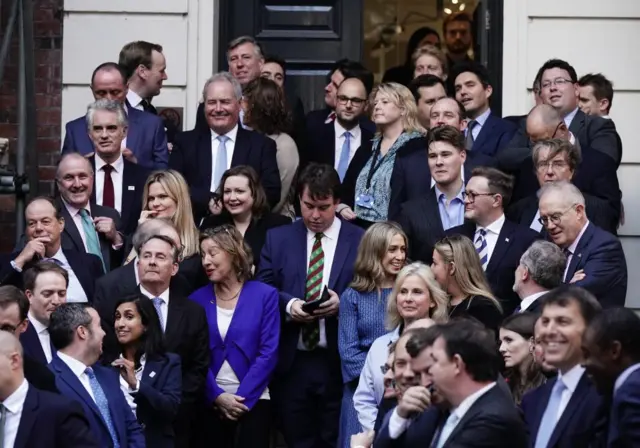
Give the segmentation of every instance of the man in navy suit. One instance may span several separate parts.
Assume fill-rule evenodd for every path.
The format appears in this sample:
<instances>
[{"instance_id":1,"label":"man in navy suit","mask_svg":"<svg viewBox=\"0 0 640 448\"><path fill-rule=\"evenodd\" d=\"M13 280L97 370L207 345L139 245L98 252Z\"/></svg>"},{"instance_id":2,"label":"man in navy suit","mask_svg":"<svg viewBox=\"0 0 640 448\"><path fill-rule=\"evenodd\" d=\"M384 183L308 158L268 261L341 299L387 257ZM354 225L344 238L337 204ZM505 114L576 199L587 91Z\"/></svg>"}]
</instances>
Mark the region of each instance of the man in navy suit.
<instances>
[{"instance_id":1,"label":"man in navy suit","mask_svg":"<svg viewBox=\"0 0 640 448\"><path fill-rule=\"evenodd\" d=\"M178 134L170 158L170 167L183 175L189 186L197 223L207 212L211 193L219 189L222 175L229 168L240 165L248 165L254 168L259 176L271 207L275 206L280 200L281 183L276 158L276 144L272 139L256 132L247 130L239 125L239 116L241 108L242 90L237 80L227 72L221 72L213 75L206 83L203 92L205 103L205 115L211 132L203 132L198 129Z\"/></svg>"},{"instance_id":2,"label":"man in navy suit","mask_svg":"<svg viewBox=\"0 0 640 448\"><path fill-rule=\"evenodd\" d=\"M56 383L61 394L79 403L89 421L91 431L102 447L119 447L124 448L145 447L145 440L142 430L137 421L120 388L118 373L111 369L96 365L101 353L104 334L97 311L85 304L63 304L52 314L49 330L53 344L58 351L58 355L49 366L56 376Z\"/></svg>"},{"instance_id":3,"label":"man in navy suit","mask_svg":"<svg viewBox=\"0 0 640 448\"><path fill-rule=\"evenodd\" d=\"M60 395L39 390L27 381L24 374L22 350L17 338L7 331L0 331L0 376L3 380L0 384L0 402L4 408L0 425L0 439L4 447L25 448L95 448L100 446L89 428L89 424L81 409L80 405Z\"/></svg>"},{"instance_id":4,"label":"man in navy suit","mask_svg":"<svg viewBox=\"0 0 640 448\"><path fill-rule=\"evenodd\" d=\"M154 115L140 111L126 105L127 89L126 77L118 63L108 62L100 65L94 70L91 81L91 89L95 100L106 99L119 102L126 109L129 126L126 139L122 143L122 150L123 156L133 163L137 163L149 169L165 169L168 165L169 155L165 130L161 119ZM62 153L77 152L86 155L94 152L96 148L88 135L89 128L86 117L82 116L67 123Z\"/></svg>"},{"instance_id":5,"label":"man in navy suit","mask_svg":"<svg viewBox=\"0 0 640 448\"><path fill-rule=\"evenodd\" d=\"M93 301L95 279L103 275L103 268L99 258L94 255L63 247L62 236L65 226L69 225L64 219L59 203L48 197L34 197L28 204L25 210L25 220L27 224L25 232L26 243L21 251L15 251L0 267L0 285L13 285L22 289L24 285L22 276L23 272L40 260L48 260L53 261L68 272L69 283L65 289L67 297L70 301Z\"/></svg>"},{"instance_id":6,"label":"man in navy suit","mask_svg":"<svg viewBox=\"0 0 640 448\"><path fill-rule=\"evenodd\" d=\"M539 204L540 218L551 240L566 252L567 264L563 279L564 283L571 283L584 288L593 294L604 308L619 306L624 306L627 289L627 268L625 256L620 242L616 237L589 222L586 216L584 197L577 187L567 182L559 182L545 185L541 191Z\"/></svg>"},{"instance_id":7,"label":"man in navy suit","mask_svg":"<svg viewBox=\"0 0 640 448\"><path fill-rule=\"evenodd\" d=\"M542 314L539 320L541 328L540 332L546 363L558 369L558 376L524 395L521 405L525 422L529 432L531 448L569 448L590 446L591 442L601 437L606 428L606 416L602 398L581 365L583 361L582 338L587 326L601 310L598 301L586 290L573 286L562 286L548 293L542 304Z\"/></svg>"},{"instance_id":8,"label":"man in navy suit","mask_svg":"<svg viewBox=\"0 0 640 448\"><path fill-rule=\"evenodd\" d=\"M583 364L587 372L593 379L600 393L607 396L612 396L606 445L609 448L640 447L640 319L633 310L622 308L606 309L592 320L583 336L584 357Z\"/></svg>"},{"instance_id":9,"label":"man in navy suit","mask_svg":"<svg viewBox=\"0 0 640 448\"><path fill-rule=\"evenodd\" d=\"M505 219L504 208L509 204L513 186L513 178L496 169L480 167L473 170L471 179L467 182L465 200L465 218L469 221L458 227L450 229L446 234L461 234L472 240L480 257L482 265L494 295L499 299L505 316L510 315L520 303L520 299L513 289L516 269L520 263L520 258L533 241L539 238L539 234L527 227L516 224Z\"/></svg>"},{"instance_id":10,"label":"man in navy suit","mask_svg":"<svg viewBox=\"0 0 640 448\"><path fill-rule=\"evenodd\" d=\"M516 130L513 124L491 113L490 104L490 98L493 92L487 69L479 63L471 62L457 65L452 76L455 87L455 97L465 108L468 119L466 134L466 150L483 153L488 156L493 156L500 150L508 145Z\"/></svg>"},{"instance_id":11,"label":"man in navy suit","mask_svg":"<svg viewBox=\"0 0 640 448\"><path fill-rule=\"evenodd\" d=\"M358 246L363 233L361 229L337 218L335 214L339 201L340 179L332 166L312 163L305 168L300 177L298 189L303 220L269 231L262 252L258 279L277 288L280 293L280 307L283 314L278 364L274 386L274 398L278 404L280 425L288 447L335 446L337 442L342 386L340 361L337 344L339 297L352 281L354 264ZM303 304L322 298L324 287L328 288L328 300L313 312L304 312Z\"/></svg>"},{"instance_id":12,"label":"man in navy suit","mask_svg":"<svg viewBox=\"0 0 640 448\"><path fill-rule=\"evenodd\" d=\"M101 99L90 105L88 109L86 120L89 125L89 135L96 148L95 154L89 158L93 168L95 182L91 200L99 205L113 208L121 214L121 230L127 235L133 234L138 224L142 207L142 194L149 172L145 167L129 161L122 155L121 142L127 138L129 126L126 114L120 103L105 99Z\"/></svg>"}]
</instances>

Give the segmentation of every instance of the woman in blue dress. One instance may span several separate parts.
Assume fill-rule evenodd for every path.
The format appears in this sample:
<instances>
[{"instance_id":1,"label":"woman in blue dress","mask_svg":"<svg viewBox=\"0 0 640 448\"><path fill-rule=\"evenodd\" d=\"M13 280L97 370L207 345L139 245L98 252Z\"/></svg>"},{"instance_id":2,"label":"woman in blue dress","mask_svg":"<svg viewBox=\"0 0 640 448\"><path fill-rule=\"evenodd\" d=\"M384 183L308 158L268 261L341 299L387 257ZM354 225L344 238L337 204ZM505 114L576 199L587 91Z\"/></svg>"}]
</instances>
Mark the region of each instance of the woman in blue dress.
<instances>
[{"instance_id":1,"label":"woman in blue dress","mask_svg":"<svg viewBox=\"0 0 640 448\"><path fill-rule=\"evenodd\" d=\"M388 295L391 291L398 273L404 266L406 261L407 237L397 224L389 222L381 222L373 225L366 231L360 244L354 268L354 278L350 288L343 292L340 302L338 337L338 346L341 358L344 389L341 410L339 446L349 448L350 436L362 431L353 404L353 398L368 351L374 340L386 332L384 325Z\"/></svg>"}]
</instances>

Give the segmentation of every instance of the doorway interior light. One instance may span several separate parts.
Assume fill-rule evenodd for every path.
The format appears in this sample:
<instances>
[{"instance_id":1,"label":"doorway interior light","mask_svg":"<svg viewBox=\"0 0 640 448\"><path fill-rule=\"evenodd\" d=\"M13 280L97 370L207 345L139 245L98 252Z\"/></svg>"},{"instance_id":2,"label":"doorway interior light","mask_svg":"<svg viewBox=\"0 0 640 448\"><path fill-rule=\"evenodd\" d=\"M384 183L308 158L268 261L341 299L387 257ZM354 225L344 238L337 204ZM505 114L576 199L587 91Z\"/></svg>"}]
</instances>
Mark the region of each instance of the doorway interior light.
<instances>
[{"instance_id":1,"label":"doorway interior light","mask_svg":"<svg viewBox=\"0 0 640 448\"><path fill-rule=\"evenodd\" d=\"M443 8L443 12L448 15L450 15L454 13L455 12L461 12L465 10L466 8L466 3L460 0L450 0L450 5L447 5L449 6Z\"/></svg>"}]
</instances>

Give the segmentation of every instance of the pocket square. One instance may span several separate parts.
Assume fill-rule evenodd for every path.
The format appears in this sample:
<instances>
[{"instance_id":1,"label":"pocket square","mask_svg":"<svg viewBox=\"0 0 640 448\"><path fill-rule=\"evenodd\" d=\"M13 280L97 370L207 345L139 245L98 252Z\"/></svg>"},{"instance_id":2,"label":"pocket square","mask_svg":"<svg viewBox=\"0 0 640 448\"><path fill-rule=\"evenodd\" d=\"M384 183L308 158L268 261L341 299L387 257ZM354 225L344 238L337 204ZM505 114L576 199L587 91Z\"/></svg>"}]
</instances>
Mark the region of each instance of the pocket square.
<instances>
[{"instance_id":1,"label":"pocket square","mask_svg":"<svg viewBox=\"0 0 640 448\"><path fill-rule=\"evenodd\" d=\"M131 185L129 186L128 187L128 191L133 191L135 190L135 186Z\"/></svg>"}]
</instances>

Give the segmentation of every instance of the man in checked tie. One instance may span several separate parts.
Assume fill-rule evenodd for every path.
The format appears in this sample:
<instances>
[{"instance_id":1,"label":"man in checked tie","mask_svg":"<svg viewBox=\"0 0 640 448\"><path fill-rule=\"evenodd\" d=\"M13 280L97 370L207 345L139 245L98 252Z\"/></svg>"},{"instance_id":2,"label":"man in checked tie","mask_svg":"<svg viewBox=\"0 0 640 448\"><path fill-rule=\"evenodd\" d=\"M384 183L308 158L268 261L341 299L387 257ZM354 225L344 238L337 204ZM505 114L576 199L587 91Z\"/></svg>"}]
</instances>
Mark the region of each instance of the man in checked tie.
<instances>
[{"instance_id":1,"label":"man in checked tie","mask_svg":"<svg viewBox=\"0 0 640 448\"><path fill-rule=\"evenodd\" d=\"M342 390L341 369L337 345L337 315L339 308L339 296L352 281L356 253L363 231L359 228L337 218L335 212L340 200L340 179L333 166L310 163L301 174L298 187L302 219L292 224L269 231L262 252L258 279L275 287L280 291L280 309L286 313L280 340L279 361L273 385L273 397L277 404L278 416L286 443L291 448L323 446L336 446ZM320 297L325 286L329 289L329 300L321 305L319 309L309 314L303 310L303 305Z\"/></svg>"},{"instance_id":2,"label":"man in checked tie","mask_svg":"<svg viewBox=\"0 0 640 448\"><path fill-rule=\"evenodd\" d=\"M102 340L104 336L97 311L86 304L73 303L61 305L52 313L49 328L49 332L53 345L58 351L58 355L49 366L56 376L56 384L61 394L76 401L81 405L88 420L92 432L102 447L123 448L145 447L145 440L140 426L120 390L118 373L110 369L96 364L102 351Z\"/></svg>"}]
</instances>

